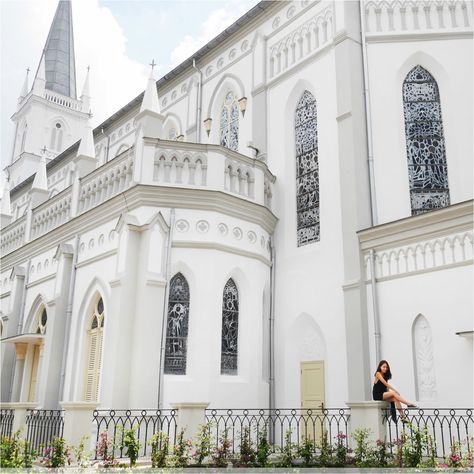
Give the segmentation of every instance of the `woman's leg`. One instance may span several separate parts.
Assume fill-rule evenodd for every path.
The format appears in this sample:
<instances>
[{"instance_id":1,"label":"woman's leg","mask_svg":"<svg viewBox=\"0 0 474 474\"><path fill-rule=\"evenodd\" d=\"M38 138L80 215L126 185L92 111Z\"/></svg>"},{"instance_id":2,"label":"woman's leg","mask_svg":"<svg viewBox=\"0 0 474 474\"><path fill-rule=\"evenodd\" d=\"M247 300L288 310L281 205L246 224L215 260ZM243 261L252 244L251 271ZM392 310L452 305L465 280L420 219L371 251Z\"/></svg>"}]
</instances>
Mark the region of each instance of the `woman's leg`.
<instances>
[{"instance_id":1,"label":"woman's leg","mask_svg":"<svg viewBox=\"0 0 474 474\"><path fill-rule=\"evenodd\" d=\"M401 405L400 400L401 397L393 391L389 389L389 391L383 393L383 400L389 402L394 402L402 420L406 420L406 417Z\"/></svg>"},{"instance_id":2,"label":"woman's leg","mask_svg":"<svg viewBox=\"0 0 474 474\"><path fill-rule=\"evenodd\" d=\"M383 397L384 401L394 401L405 404L406 405L412 405L412 403L411 402L406 400L400 396L400 395L393 391L389 389L387 392L384 392Z\"/></svg>"}]
</instances>

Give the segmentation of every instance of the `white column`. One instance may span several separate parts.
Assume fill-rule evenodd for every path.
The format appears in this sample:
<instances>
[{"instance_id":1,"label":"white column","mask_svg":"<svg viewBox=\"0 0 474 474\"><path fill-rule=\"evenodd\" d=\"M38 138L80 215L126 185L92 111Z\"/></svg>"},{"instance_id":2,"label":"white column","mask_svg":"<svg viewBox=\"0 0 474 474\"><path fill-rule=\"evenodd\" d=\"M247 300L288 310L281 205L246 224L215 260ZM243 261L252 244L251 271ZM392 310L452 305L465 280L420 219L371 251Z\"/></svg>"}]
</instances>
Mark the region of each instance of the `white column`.
<instances>
[{"instance_id":1,"label":"white column","mask_svg":"<svg viewBox=\"0 0 474 474\"><path fill-rule=\"evenodd\" d=\"M374 442L378 440L385 440L386 436L386 424L383 423L383 418L382 409L388 408L389 404L385 402L377 401L362 401L358 402L346 402L347 406L351 409L349 423L350 433L353 434L356 429L370 429L369 439ZM354 445L354 440L352 436L350 438L350 442Z\"/></svg>"},{"instance_id":2,"label":"white column","mask_svg":"<svg viewBox=\"0 0 474 474\"><path fill-rule=\"evenodd\" d=\"M206 423L205 409L210 405L208 403L177 403L170 406L177 411L177 430L178 434L183 428L184 430L186 438L195 439L201 425Z\"/></svg>"},{"instance_id":3,"label":"white column","mask_svg":"<svg viewBox=\"0 0 474 474\"><path fill-rule=\"evenodd\" d=\"M83 436L89 436L91 441L91 446L94 438L92 435L93 429L93 414L98 405L97 402L69 402L61 401L60 405L64 411L64 426L63 437L67 442L68 445L77 446Z\"/></svg>"}]
</instances>

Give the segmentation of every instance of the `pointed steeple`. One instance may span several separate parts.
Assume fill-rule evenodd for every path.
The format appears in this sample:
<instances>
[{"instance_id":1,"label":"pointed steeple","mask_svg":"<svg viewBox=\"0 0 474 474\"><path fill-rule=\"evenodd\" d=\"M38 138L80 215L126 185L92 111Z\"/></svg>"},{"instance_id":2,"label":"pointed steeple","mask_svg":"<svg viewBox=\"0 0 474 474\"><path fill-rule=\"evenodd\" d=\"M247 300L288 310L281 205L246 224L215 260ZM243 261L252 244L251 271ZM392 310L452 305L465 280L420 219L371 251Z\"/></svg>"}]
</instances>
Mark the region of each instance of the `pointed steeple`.
<instances>
[{"instance_id":1,"label":"pointed steeple","mask_svg":"<svg viewBox=\"0 0 474 474\"><path fill-rule=\"evenodd\" d=\"M25 97L28 95L29 89L29 75L30 69L28 68L27 67L25 79L20 93L19 100L20 101Z\"/></svg>"},{"instance_id":2,"label":"pointed steeple","mask_svg":"<svg viewBox=\"0 0 474 474\"><path fill-rule=\"evenodd\" d=\"M154 71L153 71L155 64L153 59L151 65L151 69L150 74L147 85L141 105L140 112L147 110L155 113L160 114L160 110L155 78L154 77Z\"/></svg>"},{"instance_id":3,"label":"pointed steeple","mask_svg":"<svg viewBox=\"0 0 474 474\"><path fill-rule=\"evenodd\" d=\"M41 204L49 198L48 184L47 181L46 158L46 145L42 150L41 158L38 166L32 186L29 192L30 196L30 206L32 210L37 206Z\"/></svg>"},{"instance_id":4,"label":"pointed steeple","mask_svg":"<svg viewBox=\"0 0 474 474\"><path fill-rule=\"evenodd\" d=\"M90 67L88 65L87 70L87 72L83 87L81 96L80 98L83 104L83 110L86 112L90 112L90 101L91 97L90 94L89 75L90 71Z\"/></svg>"},{"instance_id":5,"label":"pointed steeple","mask_svg":"<svg viewBox=\"0 0 474 474\"><path fill-rule=\"evenodd\" d=\"M93 130L89 119L88 123L85 127L83 135L81 139L77 154L77 156L81 156L88 157L95 159L96 158L95 153L94 141L93 136Z\"/></svg>"},{"instance_id":6,"label":"pointed steeple","mask_svg":"<svg viewBox=\"0 0 474 474\"><path fill-rule=\"evenodd\" d=\"M97 164L93 134L93 129L91 123L91 117L90 115L89 120L84 129L83 133L76 156L73 161L76 168L78 177L82 177L93 171L96 168Z\"/></svg>"},{"instance_id":7,"label":"pointed steeple","mask_svg":"<svg viewBox=\"0 0 474 474\"><path fill-rule=\"evenodd\" d=\"M44 190L48 190L47 180L46 161L46 147L44 147L42 151L41 157L35 177L32 185L32 189Z\"/></svg>"},{"instance_id":8,"label":"pointed steeple","mask_svg":"<svg viewBox=\"0 0 474 474\"><path fill-rule=\"evenodd\" d=\"M76 85L75 62L72 15L72 9L70 0L60 0L57 7L56 11L46 42L40 62L40 66L35 78L35 83L39 74L42 61L45 60L45 69L46 89L76 99Z\"/></svg>"}]
</instances>

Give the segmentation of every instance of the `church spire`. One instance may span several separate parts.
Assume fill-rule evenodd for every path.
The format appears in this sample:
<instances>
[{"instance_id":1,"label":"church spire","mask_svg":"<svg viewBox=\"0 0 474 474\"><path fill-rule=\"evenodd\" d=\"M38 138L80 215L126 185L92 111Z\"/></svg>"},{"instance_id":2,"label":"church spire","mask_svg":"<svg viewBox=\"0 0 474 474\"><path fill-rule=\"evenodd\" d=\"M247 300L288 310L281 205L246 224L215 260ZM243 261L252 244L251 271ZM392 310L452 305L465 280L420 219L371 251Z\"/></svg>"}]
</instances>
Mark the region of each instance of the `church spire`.
<instances>
[{"instance_id":1,"label":"church spire","mask_svg":"<svg viewBox=\"0 0 474 474\"><path fill-rule=\"evenodd\" d=\"M90 113L90 100L91 98L90 93L89 76L90 68L88 65L87 70L87 72L83 87L81 96L80 98L83 104L83 110Z\"/></svg>"},{"instance_id":2,"label":"church spire","mask_svg":"<svg viewBox=\"0 0 474 474\"><path fill-rule=\"evenodd\" d=\"M35 82L40 72L42 60L45 62L45 69L46 89L76 99L76 84L75 61L72 16L72 9L70 0L60 0L50 29L40 61L40 65L35 78Z\"/></svg>"},{"instance_id":3,"label":"church spire","mask_svg":"<svg viewBox=\"0 0 474 474\"><path fill-rule=\"evenodd\" d=\"M147 110L160 114L160 110L157 90L156 86L156 82L154 78L154 72L153 70L156 65L153 60L151 64L151 69L150 74L147 85L141 105L140 112Z\"/></svg>"},{"instance_id":4,"label":"church spire","mask_svg":"<svg viewBox=\"0 0 474 474\"><path fill-rule=\"evenodd\" d=\"M19 100L20 100L27 96L29 91L29 75L30 69L28 68L27 67L25 79L20 93Z\"/></svg>"}]
</instances>

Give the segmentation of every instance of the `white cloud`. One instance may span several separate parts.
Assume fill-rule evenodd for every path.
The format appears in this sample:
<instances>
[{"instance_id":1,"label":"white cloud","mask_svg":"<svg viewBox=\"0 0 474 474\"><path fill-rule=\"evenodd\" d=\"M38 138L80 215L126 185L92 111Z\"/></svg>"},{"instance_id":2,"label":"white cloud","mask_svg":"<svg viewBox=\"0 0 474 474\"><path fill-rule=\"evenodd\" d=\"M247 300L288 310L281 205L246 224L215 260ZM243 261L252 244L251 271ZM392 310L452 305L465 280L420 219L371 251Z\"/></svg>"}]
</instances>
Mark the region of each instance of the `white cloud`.
<instances>
[{"instance_id":1,"label":"white cloud","mask_svg":"<svg viewBox=\"0 0 474 474\"><path fill-rule=\"evenodd\" d=\"M203 23L201 26L200 31L197 37L186 35L183 39L172 51L170 55L172 66L175 66L185 60L238 19L247 9L245 5L240 5L232 3L213 11Z\"/></svg>"}]
</instances>

